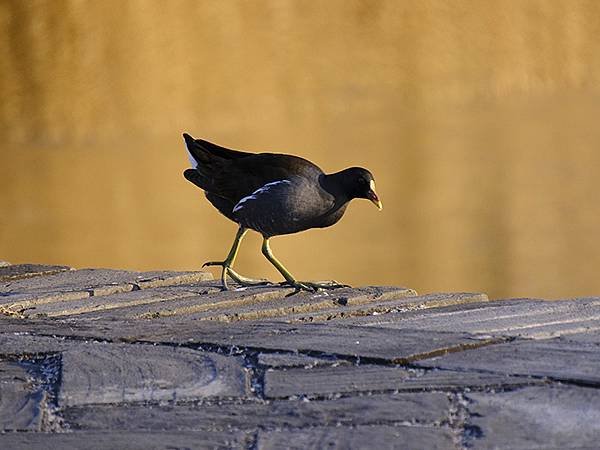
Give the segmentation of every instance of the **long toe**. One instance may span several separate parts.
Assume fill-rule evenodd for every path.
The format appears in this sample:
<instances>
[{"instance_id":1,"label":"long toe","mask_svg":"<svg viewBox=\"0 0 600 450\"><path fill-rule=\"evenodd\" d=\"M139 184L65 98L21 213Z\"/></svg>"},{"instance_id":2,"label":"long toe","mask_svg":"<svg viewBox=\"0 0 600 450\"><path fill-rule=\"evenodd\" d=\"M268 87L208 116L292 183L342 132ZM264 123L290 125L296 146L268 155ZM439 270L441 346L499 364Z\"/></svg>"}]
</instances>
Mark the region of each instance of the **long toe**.
<instances>
[{"instance_id":1,"label":"long toe","mask_svg":"<svg viewBox=\"0 0 600 450\"><path fill-rule=\"evenodd\" d=\"M293 283L285 282L279 283L282 285L295 287L298 291L303 290L315 292L319 290L330 290L344 288L349 288L352 286L348 285L339 283L333 280L329 280L325 281L305 281Z\"/></svg>"},{"instance_id":2,"label":"long toe","mask_svg":"<svg viewBox=\"0 0 600 450\"><path fill-rule=\"evenodd\" d=\"M326 280L328 281L306 282L304 283L316 288L317 289L332 289L345 288L349 288L352 286L344 284L338 282L334 280Z\"/></svg>"},{"instance_id":3,"label":"long toe","mask_svg":"<svg viewBox=\"0 0 600 450\"><path fill-rule=\"evenodd\" d=\"M295 281L293 282L285 281L280 283L281 286L286 286L294 288L294 290L292 293L288 294L288 296L296 294L302 291L312 292L316 292L317 288L314 287L307 283Z\"/></svg>"},{"instance_id":4,"label":"long toe","mask_svg":"<svg viewBox=\"0 0 600 450\"><path fill-rule=\"evenodd\" d=\"M232 279L232 280L241 285L249 287L252 286L257 286L270 284L270 281L265 279L254 279L245 277L239 274L232 269L227 267L227 273Z\"/></svg>"}]
</instances>

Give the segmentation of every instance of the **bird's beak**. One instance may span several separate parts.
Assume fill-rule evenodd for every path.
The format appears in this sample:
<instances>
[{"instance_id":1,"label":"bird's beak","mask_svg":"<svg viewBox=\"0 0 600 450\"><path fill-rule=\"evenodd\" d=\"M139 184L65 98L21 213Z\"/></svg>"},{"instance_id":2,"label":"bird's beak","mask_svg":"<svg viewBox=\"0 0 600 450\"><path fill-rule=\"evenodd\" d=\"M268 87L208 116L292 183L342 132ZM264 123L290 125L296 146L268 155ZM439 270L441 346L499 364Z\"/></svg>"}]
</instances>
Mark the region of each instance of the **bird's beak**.
<instances>
[{"instance_id":1,"label":"bird's beak","mask_svg":"<svg viewBox=\"0 0 600 450\"><path fill-rule=\"evenodd\" d=\"M367 194L367 198L378 207L379 210L382 210L383 206L376 192L375 187L375 183L372 179L370 182L370 189Z\"/></svg>"}]
</instances>

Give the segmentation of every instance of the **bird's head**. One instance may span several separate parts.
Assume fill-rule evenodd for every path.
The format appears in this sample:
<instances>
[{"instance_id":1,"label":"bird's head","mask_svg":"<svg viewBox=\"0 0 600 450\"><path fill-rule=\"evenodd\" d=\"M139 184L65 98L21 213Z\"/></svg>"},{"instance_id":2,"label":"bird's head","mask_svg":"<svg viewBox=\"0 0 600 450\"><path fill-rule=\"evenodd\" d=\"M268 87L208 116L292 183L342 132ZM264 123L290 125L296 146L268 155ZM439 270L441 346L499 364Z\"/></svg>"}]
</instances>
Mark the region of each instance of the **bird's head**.
<instances>
[{"instance_id":1,"label":"bird's head","mask_svg":"<svg viewBox=\"0 0 600 450\"><path fill-rule=\"evenodd\" d=\"M339 172L340 178L342 178L346 193L350 199L355 198L364 198L369 200L377 206L380 211L383 207L375 189L375 183L373 175L366 169L358 167L352 167Z\"/></svg>"}]
</instances>

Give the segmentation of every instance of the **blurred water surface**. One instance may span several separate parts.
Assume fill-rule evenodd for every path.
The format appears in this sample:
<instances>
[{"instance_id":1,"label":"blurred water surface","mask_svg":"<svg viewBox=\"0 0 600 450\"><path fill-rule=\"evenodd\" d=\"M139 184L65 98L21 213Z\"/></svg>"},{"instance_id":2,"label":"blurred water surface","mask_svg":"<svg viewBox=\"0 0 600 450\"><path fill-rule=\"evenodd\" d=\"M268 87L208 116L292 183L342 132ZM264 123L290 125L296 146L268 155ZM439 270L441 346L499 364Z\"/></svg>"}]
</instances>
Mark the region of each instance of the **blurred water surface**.
<instances>
[{"instance_id":1,"label":"blurred water surface","mask_svg":"<svg viewBox=\"0 0 600 450\"><path fill-rule=\"evenodd\" d=\"M236 227L217 213L180 174L188 166L181 137L183 131L234 148L288 152L311 159L328 172L359 164L373 171L385 209L380 213L367 201L355 201L336 227L273 239L273 250L297 277L307 279L334 278L351 284L403 284L424 292L482 290L493 296L541 296L553 298L600 294L600 204L597 191L600 163L600 1L408 1L386 0L270 1L52 0L1 1L0 9L0 258L14 262L40 262L139 269L196 269L205 260L225 257ZM258 236L243 244L237 267L245 275L279 278L260 253Z\"/></svg>"}]
</instances>

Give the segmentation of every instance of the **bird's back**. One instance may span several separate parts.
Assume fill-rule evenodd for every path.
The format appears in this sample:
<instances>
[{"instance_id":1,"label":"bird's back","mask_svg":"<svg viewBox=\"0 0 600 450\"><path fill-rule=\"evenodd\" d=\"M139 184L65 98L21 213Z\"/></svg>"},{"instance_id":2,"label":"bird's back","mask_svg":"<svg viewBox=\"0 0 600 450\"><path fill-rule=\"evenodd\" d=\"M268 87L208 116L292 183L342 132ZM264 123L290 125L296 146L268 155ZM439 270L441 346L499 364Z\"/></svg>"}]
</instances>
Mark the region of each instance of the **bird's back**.
<instances>
[{"instance_id":1,"label":"bird's back","mask_svg":"<svg viewBox=\"0 0 600 450\"><path fill-rule=\"evenodd\" d=\"M232 214L235 206L239 201L269 183L294 177L300 177L316 183L323 173L320 168L306 159L291 155L268 153L251 153L228 149L184 134L186 145L190 154L190 160L195 168L185 170L184 176L187 180L204 190L207 198L219 211L232 220L236 220Z\"/></svg>"}]
</instances>

